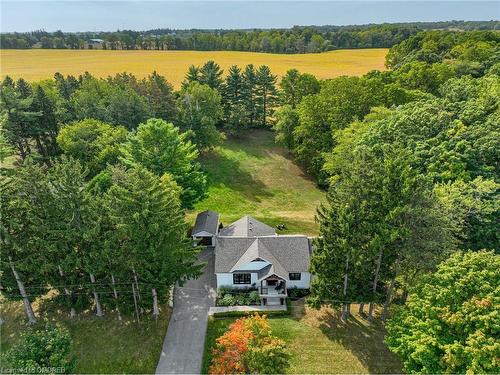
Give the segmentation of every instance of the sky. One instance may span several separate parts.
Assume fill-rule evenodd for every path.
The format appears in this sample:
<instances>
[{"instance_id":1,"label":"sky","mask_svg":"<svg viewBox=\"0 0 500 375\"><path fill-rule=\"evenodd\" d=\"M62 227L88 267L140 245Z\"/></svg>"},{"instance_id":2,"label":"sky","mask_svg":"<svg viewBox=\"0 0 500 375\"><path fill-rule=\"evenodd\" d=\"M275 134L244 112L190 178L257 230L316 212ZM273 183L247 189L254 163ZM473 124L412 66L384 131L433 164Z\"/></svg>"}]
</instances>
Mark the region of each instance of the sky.
<instances>
[{"instance_id":1,"label":"sky","mask_svg":"<svg viewBox=\"0 0 500 375\"><path fill-rule=\"evenodd\" d=\"M0 0L1 22L1 32L44 30L49 31L115 31L119 29L145 30L157 28L185 29L194 28L204 29L225 28L287 28L296 25L344 25L391 22L436 21L455 20L500 20L500 1L421 1L398 0L392 1L316 1L312 0L292 1L280 0L244 1L240 0L222 1L102 1L48 1L44 0L32 1L12 1Z\"/></svg>"}]
</instances>

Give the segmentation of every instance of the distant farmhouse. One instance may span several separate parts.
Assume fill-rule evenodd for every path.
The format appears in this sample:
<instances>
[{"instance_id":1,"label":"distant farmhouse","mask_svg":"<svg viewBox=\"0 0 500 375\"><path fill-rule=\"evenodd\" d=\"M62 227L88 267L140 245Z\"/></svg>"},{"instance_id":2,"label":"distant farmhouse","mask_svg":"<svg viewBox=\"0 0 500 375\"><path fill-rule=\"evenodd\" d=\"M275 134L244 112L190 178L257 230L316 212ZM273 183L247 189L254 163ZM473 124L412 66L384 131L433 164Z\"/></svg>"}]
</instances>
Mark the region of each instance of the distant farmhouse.
<instances>
[{"instance_id":1,"label":"distant farmhouse","mask_svg":"<svg viewBox=\"0 0 500 375\"><path fill-rule=\"evenodd\" d=\"M312 249L310 238L302 235L278 235L275 229L249 216L245 216L226 227L221 226L218 213L208 210L198 214L192 234L193 239L204 245L214 247L215 259L215 272L217 280L217 288L223 287L238 288L256 288L259 292L263 305L284 304L288 288L298 288L305 289L310 287L311 276L309 272L310 260Z\"/></svg>"}]
</instances>

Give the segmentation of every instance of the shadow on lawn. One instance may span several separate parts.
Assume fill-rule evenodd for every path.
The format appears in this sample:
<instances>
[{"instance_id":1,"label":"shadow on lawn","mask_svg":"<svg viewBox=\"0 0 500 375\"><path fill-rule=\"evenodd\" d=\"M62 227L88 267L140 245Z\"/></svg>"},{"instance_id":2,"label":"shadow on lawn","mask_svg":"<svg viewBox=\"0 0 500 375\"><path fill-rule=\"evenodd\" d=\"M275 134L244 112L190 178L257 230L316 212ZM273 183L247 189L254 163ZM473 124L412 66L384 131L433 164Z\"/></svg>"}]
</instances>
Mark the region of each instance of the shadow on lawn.
<instances>
[{"instance_id":1,"label":"shadow on lawn","mask_svg":"<svg viewBox=\"0 0 500 375\"><path fill-rule=\"evenodd\" d=\"M340 314L334 310L330 310L318 316L319 327L324 334L331 340L339 343L352 352L359 360L368 369L369 373L401 373L401 369L399 361L389 350L384 342L385 330L381 322L377 319L371 324L356 314L351 315L347 322L343 323L340 319Z\"/></svg>"},{"instance_id":2,"label":"shadow on lawn","mask_svg":"<svg viewBox=\"0 0 500 375\"><path fill-rule=\"evenodd\" d=\"M261 202L262 198L269 197L274 195L262 181L254 178L254 176L241 168L239 161L228 157L218 152L212 152L205 155L203 163L204 167L208 175L209 186L226 186L233 190L242 194L245 198L255 202Z\"/></svg>"}]
</instances>

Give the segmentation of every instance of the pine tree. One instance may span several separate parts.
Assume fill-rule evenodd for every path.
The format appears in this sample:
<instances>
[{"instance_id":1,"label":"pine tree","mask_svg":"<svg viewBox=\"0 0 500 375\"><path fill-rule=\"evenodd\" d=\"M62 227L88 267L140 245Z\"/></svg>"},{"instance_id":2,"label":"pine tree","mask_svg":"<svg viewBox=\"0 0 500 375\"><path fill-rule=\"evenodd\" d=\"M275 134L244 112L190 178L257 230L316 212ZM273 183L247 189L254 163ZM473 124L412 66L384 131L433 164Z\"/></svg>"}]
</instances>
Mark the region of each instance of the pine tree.
<instances>
[{"instance_id":1,"label":"pine tree","mask_svg":"<svg viewBox=\"0 0 500 375\"><path fill-rule=\"evenodd\" d=\"M161 178L141 167L126 170L115 169L113 173L113 184L106 194L106 206L109 213L112 226L109 236L109 246L122 254L119 256L121 269L119 276L126 277L126 269L136 275L139 284L148 283L149 292L142 295L147 306L153 306L153 297L158 294L164 299L169 288L177 282L199 275L200 266L194 265L196 258L196 252L192 247L191 242L186 235L186 227L179 197L179 190L175 183L167 174Z\"/></svg>"},{"instance_id":2,"label":"pine tree","mask_svg":"<svg viewBox=\"0 0 500 375\"><path fill-rule=\"evenodd\" d=\"M200 77L199 82L207 85L213 89L219 90L219 92L222 91L222 84L223 82L222 77L223 71L218 64L212 60L208 60L203 66L200 70Z\"/></svg>"},{"instance_id":3,"label":"pine tree","mask_svg":"<svg viewBox=\"0 0 500 375\"><path fill-rule=\"evenodd\" d=\"M257 77L255 69L253 65L247 65L243 74L243 80L242 101L246 112L248 116L248 124L251 128L256 125L256 121L257 111L256 106L257 96L256 89L257 81Z\"/></svg>"},{"instance_id":4,"label":"pine tree","mask_svg":"<svg viewBox=\"0 0 500 375\"><path fill-rule=\"evenodd\" d=\"M58 149L56 139L59 129L57 122L55 111L55 106L40 85L37 85L34 91L31 109L34 112L40 113L40 115L35 118L30 127L31 136L35 141L39 154L44 158L45 162L48 162L49 157L56 155Z\"/></svg>"},{"instance_id":5,"label":"pine tree","mask_svg":"<svg viewBox=\"0 0 500 375\"><path fill-rule=\"evenodd\" d=\"M235 65L230 67L227 78L226 76L222 99L224 111L224 120L225 126L230 133L237 134L240 129L244 128L247 124L247 113L244 104L244 80L240 68Z\"/></svg>"},{"instance_id":6,"label":"pine tree","mask_svg":"<svg viewBox=\"0 0 500 375\"><path fill-rule=\"evenodd\" d=\"M195 66L196 65L190 65L186 74L185 77L184 81L182 83L182 88L186 88L190 83L195 82L200 82L200 68Z\"/></svg>"},{"instance_id":7,"label":"pine tree","mask_svg":"<svg viewBox=\"0 0 500 375\"><path fill-rule=\"evenodd\" d=\"M276 83L277 77L271 73L271 71L269 67L265 65L259 67L256 74L256 107L257 113L256 115L258 124L264 127L268 124L267 120L272 114L278 98L277 97Z\"/></svg>"}]
</instances>

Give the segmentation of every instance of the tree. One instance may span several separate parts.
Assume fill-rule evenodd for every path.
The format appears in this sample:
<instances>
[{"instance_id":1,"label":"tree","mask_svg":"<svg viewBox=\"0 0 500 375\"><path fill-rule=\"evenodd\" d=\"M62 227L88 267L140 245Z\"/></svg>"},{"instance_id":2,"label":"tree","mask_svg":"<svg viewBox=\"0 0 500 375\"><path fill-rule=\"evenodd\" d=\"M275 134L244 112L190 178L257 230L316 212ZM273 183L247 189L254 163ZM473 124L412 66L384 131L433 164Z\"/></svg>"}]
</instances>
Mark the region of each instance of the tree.
<instances>
[{"instance_id":1,"label":"tree","mask_svg":"<svg viewBox=\"0 0 500 375\"><path fill-rule=\"evenodd\" d=\"M145 98L139 95L137 92L127 85L121 84L113 84L104 80L99 80L92 77L86 77L78 89L73 95L71 100L77 119L93 118L99 120L115 125L122 125L130 129L134 129L140 123L150 117L151 111Z\"/></svg>"},{"instance_id":2,"label":"tree","mask_svg":"<svg viewBox=\"0 0 500 375\"><path fill-rule=\"evenodd\" d=\"M160 177L166 174L171 175L173 180L181 187L181 199L183 207L192 207L195 202L202 199L206 193L206 178L200 169L200 164L196 161L198 154L196 146L189 141L189 133L180 133L178 129L171 124L159 119L150 119L146 123L140 124L136 132L131 134L121 149L122 155L121 159L127 166L142 166Z\"/></svg>"},{"instance_id":3,"label":"tree","mask_svg":"<svg viewBox=\"0 0 500 375\"><path fill-rule=\"evenodd\" d=\"M436 185L435 190L444 207L448 210L452 219L461 229L458 235L462 250L470 249L475 251L485 248L492 249L496 249L500 240L499 237L497 220L500 208L500 203L498 197L500 185L493 180L487 180L480 177L468 182L461 180Z\"/></svg>"},{"instance_id":4,"label":"tree","mask_svg":"<svg viewBox=\"0 0 500 375\"><path fill-rule=\"evenodd\" d=\"M436 272L423 277L412 290L407 304L398 309L387 325L387 333L386 341L390 349L400 357L407 372L412 373L495 373L500 370L497 359L500 348L497 338L499 321L495 311L500 295L498 283L498 270L500 266L500 257L492 251L481 251L477 252L458 252L439 265Z\"/></svg>"},{"instance_id":5,"label":"tree","mask_svg":"<svg viewBox=\"0 0 500 375\"><path fill-rule=\"evenodd\" d=\"M167 121L173 121L177 115L177 110L172 85L164 78L155 71L147 77L142 79L138 84L138 93L146 98L147 101L152 114L156 118L160 118Z\"/></svg>"},{"instance_id":6,"label":"tree","mask_svg":"<svg viewBox=\"0 0 500 375\"><path fill-rule=\"evenodd\" d=\"M294 132L299 123L299 117L296 111L292 107L291 105L285 105L280 107L279 107L277 111L275 112L276 122L274 126L275 136L276 142L284 146L290 150L294 150Z\"/></svg>"},{"instance_id":7,"label":"tree","mask_svg":"<svg viewBox=\"0 0 500 375\"><path fill-rule=\"evenodd\" d=\"M248 124L246 109L244 105L244 79L240 69L238 66L235 65L230 67L223 87L222 98L224 113L224 121L226 129L232 134L236 134Z\"/></svg>"},{"instance_id":8,"label":"tree","mask_svg":"<svg viewBox=\"0 0 500 375\"><path fill-rule=\"evenodd\" d=\"M155 297L159 294L165 301L170 287L177 283L199 275L202 265L195 265L197 249L193 249L191 241L186 235L187 228L184 219L184 214L180 203L178 186L167 174L160 178L141 166L128 169L112 168L112 185L105 194L104 203L110 218L110 228L106 236L108 239L107 248L118 253L119 262L115 262L114 276L123 282L129 280L132 274L136 285L145 284L151 293L143 296L143 302L150 301L150 306L157 307Z\"/></svg>"},{"instance_id":9,"label":"tree","mask_svg":"<svg viewBox=\"0 0 500 375\"><path fill-rule=\"evenodd\" d=\"M128 132L123 126L113 126L97 120L87 119L64 126L60 131L57 137L57 143L66 155L70 156L80 161L89 171L90 176L93 176L105 169L108 164L115 164L118 160L120 146L126 139Z\"/></svg>"},{"instance_id":10,"label":"tree","mask_svg":"<svg viewBox=\"0 0 500 375\"><path fill-rule=\"evenodd\" d=\"M250 64L246 66L246 67L243 73L243 94L242 98L245 109L248 114L248 122L250 128L256 125L257 117L257 75L254 66Z\"/></svg>"},{"instance_id":11,"label":"tree","mask_svg":"<svg viewBox=\"0 0 500 375\"><path fill-rule=\"evenodd\" d=\"M76 359L73 352L71 336L66 329L59 327L46 326L45 329L29 330L25 332L21 333L20 341L17 343L5 353L5 359L11 368L23 369L23 372L30 373L37 373L39 368L55 368L60 369L65 373L72 373L76 364Z\"/></svg>"},{"instance_id":12,"label":"tree","mask_svg":"<svg viewBox=\"0 0 500 375\"><path fill-rule=\"evenodd\" d=\"M190 65L188 69L188 72L186 73L184 81L182 83L182 88L185 89L190 83L195 82L200 82L200 68L195 66L196 65Z\"/></svg>"},{"instance_id":13,"label":"tree","mask_svg":"<svg viewBox=\"0 0 500 375\"><path fill-rule=\"evenodd\" d=\"M0 117L0 165L4 163L6 159L14 154L14 151L7 139L4 128L7 118L6 114L5 114Z\"/></svg>"},{"instance_id":14,"label":"tree","mask_svg":"<svg viewBox=\"0 0 500 375\"><path fill-rule=\"evenodd\" d=\"M32 111L40 114L40 116L36 116L30 127L30 135L35 141L39 154L44 158L47 163L47 158L57 155L58 150L57 147L56 139L59 128L56 116L56 109L55 105L40 85L37 85L34 90L31 108Z\"/></svg>"},{"instance_id":15,"label":"tree","mask_svg":"<svg viewBox=\"0 0 500 375\"><path fill-rule=\"evenodd\" d=\"M209 60L204 64L200 70L199 82L207 85L211 88L216 90L221 91L223 81L222 78L223 70L221 70L219 65L212 60Z\"/></svg>"},{"instance_id":16,"label":"tree","mask_svg":"<svg viewBox=\"0 0 500 375\"><path fill-rule=\"evenodd\" d=\"M266 127L268 123L267 120L272 114L277 101L276 76L272 74L269 67L265 65L259 67L256 73L256 117L259 125Z\"/></svg>"},{"instance_id":17,"label":"tree","mask_svg":"<svg viewBox=\"0 0 500 375\"><path fill-rule=\"evenodd\" d=\"M323 170L325 152L331 151L335 144L333 135L337 131L346 127L355 119L361 119L370 112L370 108L380 103L379 83L364 78L352 77L340 77L325 82L318 94L306 96L297 107L300 121L294 133L295 153L299 162L304 165L308 173L317 178L320 185L325 185L327 176Z\"/></svg>"},{"instance_id":18,"label":"tree","mask_svg":"<svg viewBox=\"0 0 500 375\"><path fill-rule=\"evenodd\" d=\"M221 97L217 90L213 89L206 85L194 82L181 91L178 101L179 113L179 122L183 130L187 131L191 131L193 141L200 150L205 150L215 147L223 141L224 135L216 129L216 125L222 116Z\"/></svg>"},{"instance_id":19,"label":"tree","mask_svg":"<svg viewBox=\"0 0 500 375\"><path fill-rule=\"evenodd\" d=\"M265 316L255 315L248 317L239 319L230 325L229 330L223 335L217 339L217 345L213 352L213 359L209 371L211 374L234 373L254 373L261 374L284 373L289 366L289 360L290 356L286 349L285 343L272 335L271 328Z\"/></svg>"},{"instance_id":20,"label":"tree","mask_svg":"<svg viewBox=\"0 0 500 375\"><path fill-rule=\"evenodd\" d=\"M311 303L316 306L324 302L336 305L344 304L343 319L348 316L348 305L352 302L372 302L386 300L385 312L391 300L395 279L402 274L417 274L431 270L446 251L454 247L448 222L431 191L429 180L415 172L411 167L408 154L398 149L384 149L381 158L377 152L361 147L353 150L349 157L349 163L333 177L327 198L328 205L319 207L318 214L320 225L320 235L316 240L316 248L311 261L311 271L315 276L311 286ZM386 297L382 297L383 286L387 286Z\"/></svg>"},{"instance_id":21,"label":"tree","mask_svg":"<svg viewBox=\"0 0 500 375\"><path fill-rule=\"evenodd\" d=\"M8 84L4 84L0 92L0 103L2 114L6 114L6 119L4 124L5 134L10 143L15 147L22 160L25 160L32 152L30 138L30 125L34 120L42 114L31 111L32 97L22 98L21 94L12 86Z\"/></svg>"},{"instance_id":22,"label":"tree","mask_svg":"<svg viewBox=\"0 0 500 375\"><path fill-rule=\"evenodd\" d=\"M289 69L282 78L279 85L281 90L281 100L283 104L289 104L292 108L296 108L304 96L316 94L320 91L320 82L312 75L306 73L302 74L296 69Z\"/></svg>"}]
</instances>

